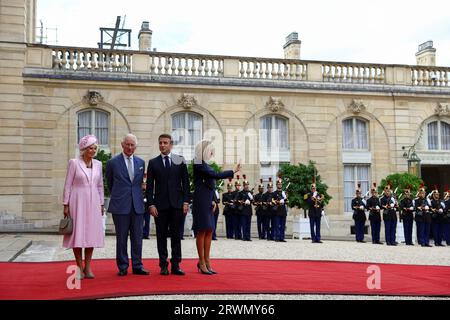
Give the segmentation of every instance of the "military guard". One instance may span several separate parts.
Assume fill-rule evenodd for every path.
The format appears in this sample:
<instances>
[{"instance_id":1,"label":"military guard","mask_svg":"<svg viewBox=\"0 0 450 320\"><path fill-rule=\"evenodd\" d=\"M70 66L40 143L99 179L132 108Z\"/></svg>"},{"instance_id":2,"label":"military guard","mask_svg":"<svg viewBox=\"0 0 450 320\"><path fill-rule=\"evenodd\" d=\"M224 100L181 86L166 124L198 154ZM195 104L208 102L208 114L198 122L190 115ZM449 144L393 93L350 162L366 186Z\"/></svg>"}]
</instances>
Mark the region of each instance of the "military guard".
<instances>
[{"instance_id":1,"label":"military guard","mask_svg":"<svg viewBox=\"0 0 450 320\"><path fill-rule=\"evenodd\" d=\"M432 220L432 229L434 241L435 246L444 246L442 243L443 234L444 212L444 204L441 200L439 196L439 192L436 185L433 190L431 197L430 203L431 202L430 208Z\"/></svg>"},{"instance_id":2,"label":"military guard","mask_svg":"<svg viewBox=\"0 0 450 320\"><path fill-rule=\"evenodd\" d=\"M430 208L431 204L430 200L426 198L425 187L423 183L419 186L418 197L414 200L415 212L416 212L415 217L417 232L418 243L423 247L431 247L429 243L430 228L431 224L431 219Z\"/></svg>"},{"instance_id":3,"label":"military guard","mask_svg":"<svg viewBox=\"0 0 450 320\"><path fill-rule=\"evenodd\" d=\"M411 186L408 186L403 192L404 198L400 202L400 221L403 221L403 225L405 241L405 245L413 245L412 234L413 230L414 212L414 202L411 196L410 189L411 191Z\"/></svg>"},{"instance_id":4,"label":"military guard","mask_svg":"<svg viewBox=\"0 0 450 320\"><path fill-rule=\"evenodd\" d=\"M371 230L372 240L372 244L384 244L380 241L381 219L381 204L377 192L376 183L373 183L373 187L371 189L371 197L367 200L366 204L366 208L369 212L369 218Z\"/></svg>"},{"instance_id":5,"label":"military guard","mask_svg":"<svg viewBox=\"0 0 450 320\"><path fill-rule=\"evenodd\" d=\"M389 246L397 246L396 237L397 211L398 204L392 193L392 186L389 181L384 190L384 194L380 201L381 206L383 209L383 217L385 228L385 234L386 244Z\"/></svg>"},{"instance_id":6,"label":"military guard","mask_svg":"<svg viewBox=\"0 0 450 320\"><path fill-rule=\"evenodd\" d=\"M212 240L217 240L217 237L216 232L218 219L220 212L219 206L220 200L220 196L218 190L216 189L213 196L213 200L216 204L214 213L214 228L212 236Z\"/></svg>"},{"instance_id":7,"label":"military guard","mask_svg":"<svg viewBox=\"0 0 450 320\"><path fill-rule=\"evenodd\" d=\"M264 230L263 226L264 214L263 206L264 190L263 179L260 179L260 183L258 186L258 192L254 197L255 212L257 219L257 225L258 235L259 239L265 239L266 235L263 230Z\"/></svg>"},{"instance_id":8,"label":"military guard","mask_svg":"<svg viewBox=\"0 0 450 320\"><path fill-rule=\"evenodd\" d=\"M227 239L233 239L234 236L233 221L234 202L232 178L229 178L229 182L227 184L227 192L222 194L222 204L224 205L223 214L225 218L226 234Z\"/></svg>"},{"instance_id":9,"label":"military guard","mask_svg":"<svg viewBox=\"0 0 450 320\"><path fill-rule=\"evenodd\" d=\"M444 196L444 220L443 224L444 232L444 239L446 242L447 246L450 246L450 190L447 186L445 189Z\"/></svg>"},{"instance_id":10,"label":"military guard","mask_svg":"<svg viewBox=\"0 0 450 320\"><path fill-rule=\"evenodd\" d=\"M242 229L242 239L245 241L251 241L251 223L252 211L253 195L249 188L249 183L247 179L246 180L246 175L243 175L243 190L237 193L235 200L237 205L240 218L240 225Z\"/></svg>"},{"instance_id":11,"label":"military guard","mask_svg":"<svg viewBox=\"0 0 450 320\"><path fill-rule=\"evenodd\" d=\"M268 241L274 240L274 229L276 212L276 208L274 205L273 198L274 200L273 185L272 179L273 178L269 177L269 181L267 185L267 190L264 194L263 199L263 217L264 215L263 224L263 234L265 234Z\"/></svg>"},{"instance_id":12,"label":"military guard","mask_svg":"<svg viewBox=\"0 0 450 320\"><path fill-rule=\"evenodd\" d=\"M310 224L311 239L312 243L322 243L320 231L323 206L324 195L317 194L315 176L311 185L311 189L310 193L306 194L304 197L309 206L308 213Z\"/></svg>"},{"instance_id":13,"label":"military guard","mask_svg":"<svg viewBox=\"0 0 450 320\"><path fill-rule=\"evenodd\" d=\"M353 214L352 218L354 219L355 223L355 235L356 241L360 243L364 243L364 230L366 218L365 210L366 204L365 200L362 198L361 193L360 185L359 183L357 189L355 198L351 202L351 206L353 210Z\"/></svg>"},{"instance_id":14,"label":"military guard","mask_svg":"<svg viewBox=\"0 0 450 320\"><path fill-rule=\"evenodd\" d=\"M232 216L232 221L234 233L234 239L237 240L241 240L242 238L241 226L240 219L240 212L238 203L235 202L237 196L240 191L241 188L240 177L241 176L237 175L235 183L235 189L233 192L233 196L234 208Z\"/></svg>"},{"instance_id":15,"label":"military guard","mask_svg":"<svg viewBox=\"0 0 450 320\"><path fill-rule=\"evenodd\" d=\"M286 242L285 237L285 232L287 213L286 203L288 202L287 197L285 191L282 190L282 181L281 176L277 180L277 189L274 193L274 197L272 201L275 203L276 211L275 226L274 231L274 240L278 242Z\"/></svg>"}]
</instances>

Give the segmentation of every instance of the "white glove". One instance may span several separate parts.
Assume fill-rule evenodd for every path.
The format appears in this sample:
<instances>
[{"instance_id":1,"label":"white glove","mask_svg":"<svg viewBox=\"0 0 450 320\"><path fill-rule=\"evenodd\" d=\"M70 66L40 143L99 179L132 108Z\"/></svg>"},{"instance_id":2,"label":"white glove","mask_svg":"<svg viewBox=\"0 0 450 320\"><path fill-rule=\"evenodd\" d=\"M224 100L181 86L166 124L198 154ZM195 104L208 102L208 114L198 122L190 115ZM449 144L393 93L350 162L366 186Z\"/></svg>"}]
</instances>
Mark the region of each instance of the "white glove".
<instances>
[{"instance_id":1,"label":"white glove","mask_svg":"<svg viewBox=\"0 0 450 320\"><path fill-rule=\"evenodd\" d=\"M324 216L325 216L325 214L324 210L322 210L321 215Z\"/></svg>"},{"instance_id":2,"label":"white glove","mask_svg":"<svg viewBox=\"0 0 450 320\"><path fill-rule=\"evenodd\" d=\"M361 205L359 208L361 209L359 210L363 210L364 208L365 207Z\"/></svg>"},{"instance_id":3,"label":"white glove","mask_svg":"<svg viewBox=\"0 0 450 320\"><path fill-rule=\"evenodd\" d=\"M285 193L286 192L282 191L282 196L285 200L287 198Z\"/></svg>"},{"instance_id":4,"label":"white glove","mask_svg":"<svg viewBox=\"0 0 450 320\"><path fill-rule=\"evenodd\" d=\"M376 208L378 210L381 208L377 205Z\"/></svg>"},{"instance_id":5,"label":"white glove","mask_svg":"<svg viewBox=\"0 0 450 320\"><path fill-rule=\"evenodd\" d=\"M429 206L426 205L425 208L425 210L429 210Z\"/></svg>"},{"instance_id":6,"label":"white glove","mask_svg":"<svg viewBox=\"0 0 450 320\"><path fill-rule=\"evenodd\" d=\"M314 197L316 197L318 193L317 192L316 190L313 194Z\"/></svg>"},{"instance_id":7,"label":"white glove","mask_svg":"<svg viewBox=\"0 0 450 320\"><path fill-rule=\"evenodd\" d=\"M219 194L217 190L215 190L215 193L218 200L219 198Z\"/></svg>"},{"instance_id":8,"label":"white glove","mask_svg":"<svg viewBox=\"0 0 450 320\"><path fill-rule=\"evenodd\" d=\"M280 201L280 205L281 203L282 205L285 203L284 199L281 199Z\"/></svg>"},{"instance_id":9,"label":"white glove","mask_svg":"<svg viewBox=\"0 0 450 320\"><path fill-rule=\"evenodd\" d=\"M444 211L441 209L437 210L441 213Z\"/></svg>"},{"instance_id":10,"label":"white glove","mask_svg":"<svg viewBox=\"0 0 450 320\"><path fill-rule=\"evenodd\" d=\"M247 199L245 202L246 205L249 205L250 204L250 200Z\"/></svg>"},{"instance_id":11,"label":"white glove","mask_svg":"<svg viewBox=\"0 0 450 320\"><path fill-rule=\"evenodd\" d=\"M413 211L414 208L412 207L410 207L409 210Z\"/></svg>"},{"instance_id":12,"label":"white glove","mask_svg":"<svg viewBox=\"0 0 450 320\"><path fill-rule=\"evenodd\" d=\"M250 200L253 200L253 197L251 193L249 191L248 193L248 198L249 196Z\"/></svg>"},{"instance_id":13,"label":"white glove","mask_svg":"<svg viewBox=\"0 0 450 320\"><path fill-rule=\"evenodd\" d=\"M394 208L394 203L391 203L390 206L392 208Z\"/></svg>"}]
</instances>

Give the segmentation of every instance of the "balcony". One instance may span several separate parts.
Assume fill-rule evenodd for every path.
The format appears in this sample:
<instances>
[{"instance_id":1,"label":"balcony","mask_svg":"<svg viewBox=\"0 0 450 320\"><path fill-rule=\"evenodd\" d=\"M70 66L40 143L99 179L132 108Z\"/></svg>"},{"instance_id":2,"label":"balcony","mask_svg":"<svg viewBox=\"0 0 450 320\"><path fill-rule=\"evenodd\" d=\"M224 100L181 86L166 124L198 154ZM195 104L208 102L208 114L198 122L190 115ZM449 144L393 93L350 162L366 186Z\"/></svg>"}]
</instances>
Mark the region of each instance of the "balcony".
<instances>
[{"instance_id":1,"label":"balcony","mask_svg":"<svg viewBox=\"0 0 450 320\"><path fill-rule=\"evenodd\" d=\"M65 79L106 80L148 82L162 82L188 84L197 84L264 87L325 89L338 90L386 91L437 93L449 93L449 85L450 67L436 67L339 62L260 58L174 53L131 51L73 47L50 46L30 44L27 49L26 67L24 71L24 77L45 77Z\"/></svg>"}]
</instances>

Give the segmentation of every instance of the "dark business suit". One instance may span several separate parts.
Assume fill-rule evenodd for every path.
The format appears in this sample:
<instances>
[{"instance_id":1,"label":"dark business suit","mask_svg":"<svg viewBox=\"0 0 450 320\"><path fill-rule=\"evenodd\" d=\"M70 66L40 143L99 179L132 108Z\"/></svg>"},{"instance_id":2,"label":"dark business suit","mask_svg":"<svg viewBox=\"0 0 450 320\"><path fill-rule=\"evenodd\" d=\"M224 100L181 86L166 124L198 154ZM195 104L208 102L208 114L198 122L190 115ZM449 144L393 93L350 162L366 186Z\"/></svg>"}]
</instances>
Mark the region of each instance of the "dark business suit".
<instances>
[{"instance_id":1,"label":"dark business suit","mask_svg":"<svg viewBox=\"0 0 450 320\"><path fill-rule=\"evenodd\" d=\"M147 171L147 183L146 194L148 207L155 206L158 211L158 217L155 218L158 251L161 268L167 266L168 262L167 240L168 232L170 232L171 242L172 256L171 260L172 268L177 268L182 259L181 248L180 226L183 220L183 203L189 203L189 180L187 168L184 158L182 156L171 154L167 167L161 155L153 159L149 160Z\"/></svg>"},{"instance_id":2,"label":"dark business suit","mask_svg":"<svg viewBox=\"0 0 450 320\"><path fill-rule=\"evenodd\" d=\"M145 162L137 156L133 156L134 171L134 175L133 179L130 178L125 161L125 155L119 154L107 162L105 172L107 184L111 195L108 211L112 213L114 223L116 232L116 260L119 270L126 270L129 265L127 250L128 235L130 232L131 246L132 269L142 269L142 232L144 208L143 194L141 189L144 175Z\"/></svg>"}]
</instances>

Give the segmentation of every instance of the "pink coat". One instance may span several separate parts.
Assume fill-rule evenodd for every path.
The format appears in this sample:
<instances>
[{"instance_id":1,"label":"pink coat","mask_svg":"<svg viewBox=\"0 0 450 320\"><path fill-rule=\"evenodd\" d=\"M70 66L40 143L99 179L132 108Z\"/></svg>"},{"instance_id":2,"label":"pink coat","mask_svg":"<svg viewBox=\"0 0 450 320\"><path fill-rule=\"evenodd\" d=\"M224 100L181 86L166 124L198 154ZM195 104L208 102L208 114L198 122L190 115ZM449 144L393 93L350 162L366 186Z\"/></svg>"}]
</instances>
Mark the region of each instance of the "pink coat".
<instances>
[{"instance_id":1,"label":"pink coat","mask_svg":"<svg viewBox=\"0 0 450 320\"><path fill-rule=\"evenodd\" d=\"M64 205L69 204L70 215L73 219L73 233L70 235L64 235L63 246L67 248L87 248L104 247L104 234L101 207L104 203L104 198L102 168L102 164L99 160L92 159L92 169L87 168L83 160L81 158L69 160L68 168L65 182L63 200Z\"/></svg>"}]
</instances>

